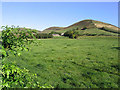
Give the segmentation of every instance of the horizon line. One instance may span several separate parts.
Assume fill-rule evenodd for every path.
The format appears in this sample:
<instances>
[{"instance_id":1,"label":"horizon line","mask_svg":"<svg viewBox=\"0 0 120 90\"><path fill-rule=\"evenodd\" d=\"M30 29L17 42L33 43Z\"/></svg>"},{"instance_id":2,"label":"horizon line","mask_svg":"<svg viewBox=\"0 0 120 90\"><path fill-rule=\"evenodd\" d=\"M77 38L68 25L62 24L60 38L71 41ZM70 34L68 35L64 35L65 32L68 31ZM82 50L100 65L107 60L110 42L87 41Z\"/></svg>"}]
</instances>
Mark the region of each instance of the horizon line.
<instances>
[{"instance_id":1,"label":"horizon line","mask_svg":"<svg viewBox=\"0 0 120 90\"><path fill-rule=\"evenodd\" d=\"M70 25L64 27L64 28L67 27L68 27L76 23L78 23L85 20L91 20L100 22L104 23L109 24L118 28L119 28L119 26L113 25L113 24L102 21L100 21L93 19L85 19L81 20L77 22L73 23ZM26 27L17 25L17 26L14 25L16 27L19 26L19 28L25 28L32 29L35 30L33 29L40 31L44 31L42 30L37 29L30 27ZM44 30L51 27L63 27L61 26L51 26L44 29ZM11 27L12 25L11 26L9 25L0 25L2 26L6 26ZM0 26L0 31L2 31L1 27Z\"/></svg>"}]
</instances>

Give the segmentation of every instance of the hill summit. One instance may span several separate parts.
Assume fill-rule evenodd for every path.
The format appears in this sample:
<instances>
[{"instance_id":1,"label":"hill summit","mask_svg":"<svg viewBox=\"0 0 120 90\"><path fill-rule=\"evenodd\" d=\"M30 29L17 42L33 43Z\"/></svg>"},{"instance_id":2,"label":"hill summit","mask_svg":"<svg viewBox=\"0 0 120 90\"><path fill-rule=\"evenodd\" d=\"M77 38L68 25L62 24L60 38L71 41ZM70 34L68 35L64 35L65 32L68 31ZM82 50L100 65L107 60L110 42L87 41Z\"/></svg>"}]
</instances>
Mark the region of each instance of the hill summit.
<instances>
[{"instance_id":1,"label":"hill summit","mask_svg":"<svg viewBox=\"0 0 120 90\"><path fill-rule=\"evenodd\" d=\"M52 31L64 33L64 32L74 29L81 30L79 31L87 29L86 30L92 29L91 30L95 29L101 31L99 30L103 31L102 30L106 32L115 33L120 33L120 28L117 27L111 24L105 23L103 22L90 19L85 19L87 20L83 20L73 24L67 27L51 27L44 30L43 31L44 33L48 33Z\"/></svg>"}]
</instances>

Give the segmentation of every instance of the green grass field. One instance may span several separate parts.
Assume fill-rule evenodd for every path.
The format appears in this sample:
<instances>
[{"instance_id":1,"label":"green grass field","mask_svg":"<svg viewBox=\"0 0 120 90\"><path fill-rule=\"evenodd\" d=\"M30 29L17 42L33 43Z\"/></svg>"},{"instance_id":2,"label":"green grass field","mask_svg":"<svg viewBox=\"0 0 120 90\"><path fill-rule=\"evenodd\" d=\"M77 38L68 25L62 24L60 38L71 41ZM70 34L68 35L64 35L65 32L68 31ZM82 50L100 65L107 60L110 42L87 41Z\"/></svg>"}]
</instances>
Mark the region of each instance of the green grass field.
<instances>
[{"instance_id":1,"label":"green grass field","mask_svg":"<svg viewBox=\"0 0 120 90\"><path fill-rule=\"evenodd\" d=\"M113 87L114 88L118 88L118 84L120 83L118 80L120 76L119 72L118 74L118 69L120 68L118 64L118 53L119 49L118 44L118 37L113 36L111 37L104 37L106 36L100 37L82 36L77 39L59 38L37 40L38 44L33 44L29 45L30 49L30 51L23 51L21 56L20 57L16 56L11 56L7 57L6 62L7 63L13 62L17 64L20 68L27 68L32 73L36 73L38 77L38 81L43 85L45 83L52 86L60 88L98 88L102 87L105 88L109 88Z\"/></svg>"}]
</instances>

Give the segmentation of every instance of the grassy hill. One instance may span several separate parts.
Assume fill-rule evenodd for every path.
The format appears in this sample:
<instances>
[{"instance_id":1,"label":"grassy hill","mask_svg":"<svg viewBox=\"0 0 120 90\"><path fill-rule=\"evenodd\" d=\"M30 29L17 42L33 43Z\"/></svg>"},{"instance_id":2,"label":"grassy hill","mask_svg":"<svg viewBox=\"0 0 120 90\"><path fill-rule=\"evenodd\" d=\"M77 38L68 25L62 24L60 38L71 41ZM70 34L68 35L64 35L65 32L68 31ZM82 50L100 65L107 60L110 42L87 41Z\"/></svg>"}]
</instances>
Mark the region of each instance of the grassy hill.
<instances>
[{"instance_id":1,"label":"grassy hill","mask_svg":"<svg viewBox=\"0 0 120 90\"><path fill-rule=\"evenodd\" d=\"M52 31L55 31L60 30L65 28L63 27L50 27L48 28L43 31L44 33L48 33Z\"/></svg>"},{"instance_id":2,"label":"grassy hill","mask_svg":"<svg viewBox=\"0 0 120 90\"><path fill-rule=\"evenodd\" d=\"M87 19L88 20L84 20L71 25L67 27L51 27L46 29L41 32L46 33L50 33L52 31L63 33L65 33L67 31L72 30L76 30L82 35L83 34L87 34L85 33L91 34L95 33L98 34L113 35L118 35L116 34L120 33L120 29L117 27L113 25L106 23L98 21Z\"/></svg>"}]
</instances>

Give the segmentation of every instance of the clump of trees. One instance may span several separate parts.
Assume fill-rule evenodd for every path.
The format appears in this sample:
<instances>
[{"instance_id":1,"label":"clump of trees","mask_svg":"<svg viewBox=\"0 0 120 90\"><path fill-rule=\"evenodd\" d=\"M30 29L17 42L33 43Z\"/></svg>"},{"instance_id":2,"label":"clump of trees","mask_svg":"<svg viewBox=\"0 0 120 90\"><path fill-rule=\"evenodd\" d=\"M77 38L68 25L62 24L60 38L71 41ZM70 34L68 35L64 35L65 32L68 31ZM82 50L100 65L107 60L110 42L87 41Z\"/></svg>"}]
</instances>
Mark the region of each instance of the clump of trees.
<instances>
[{"instance_id":1,"label":"clump of trees","mask_svg":"<svg viewBox=\"0 0 120 90\"><path fill-rule=\"evenodd\" d=\"M77 31L75 30L68 30L70 31L66 31L64 34L64 36L74 39L78 38L79 35Z\"/></svg>"},{"instance_id":2,"label":"clump of trees","mask_svg":"<svg viewBox=\"0 0 120 90\"><path fill-rule=\"evenodd\" d=\"M48 34L57 34L61 35L61 33L53 31L52 31Z\"/></svg>"},{"instance_id":3,"label":"clump of trees","mask_svg":"<svg viewBox=\"0 0 120 90\"><path fill-rule=\"evenodd\" d=\"M38 39L42 39L53 38L53 35L52 34L44 33L36 33L34 36Z\"/></svg>"}]
</instances>

